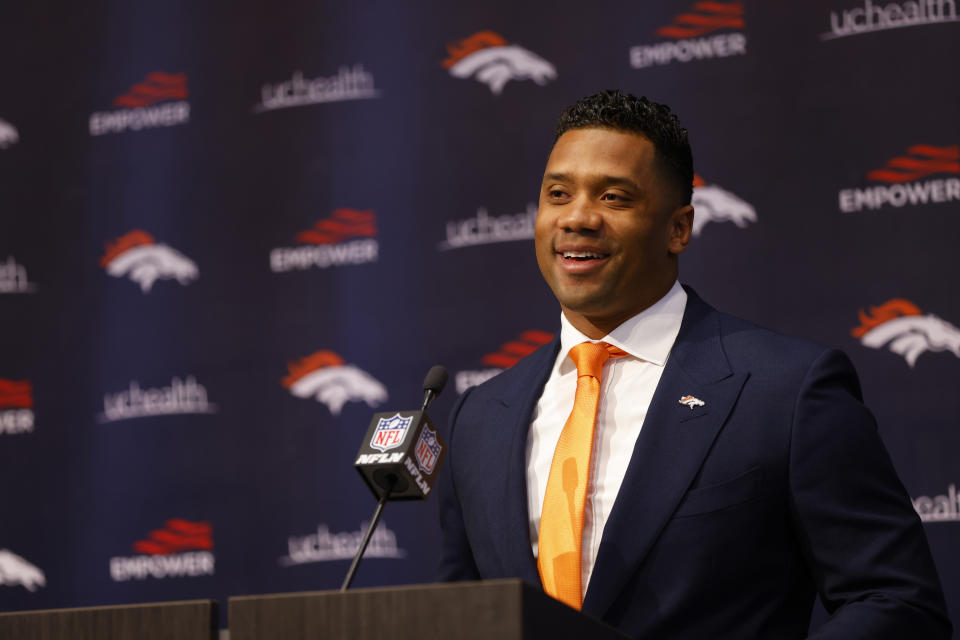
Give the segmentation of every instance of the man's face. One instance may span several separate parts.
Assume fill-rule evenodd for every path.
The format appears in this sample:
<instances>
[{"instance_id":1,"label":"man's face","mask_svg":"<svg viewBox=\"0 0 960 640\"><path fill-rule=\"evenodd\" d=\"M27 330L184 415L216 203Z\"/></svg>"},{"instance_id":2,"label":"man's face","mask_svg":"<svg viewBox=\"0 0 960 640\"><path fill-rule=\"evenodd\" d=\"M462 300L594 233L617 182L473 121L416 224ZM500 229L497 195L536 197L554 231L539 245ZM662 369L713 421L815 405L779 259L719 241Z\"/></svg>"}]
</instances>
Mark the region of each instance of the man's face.
<instances>
[{"instance_id":1,"label":"man's face","mask_svg":"<svg viewBox=\"0 0 960 640\"><path fill-rule=\"evenodd\" d=\"M540 192L539 209L535 227L536 254L540 270L559 301L567 318L586 335L585 327L603 330L599 337L661 298L677 278L677 254L684 250L690 238L692 208L678 205L678 197L654 167L655 146L642 134L597 128L568 130L557 141L548 160Z\"/></svg>"}]
</instances>

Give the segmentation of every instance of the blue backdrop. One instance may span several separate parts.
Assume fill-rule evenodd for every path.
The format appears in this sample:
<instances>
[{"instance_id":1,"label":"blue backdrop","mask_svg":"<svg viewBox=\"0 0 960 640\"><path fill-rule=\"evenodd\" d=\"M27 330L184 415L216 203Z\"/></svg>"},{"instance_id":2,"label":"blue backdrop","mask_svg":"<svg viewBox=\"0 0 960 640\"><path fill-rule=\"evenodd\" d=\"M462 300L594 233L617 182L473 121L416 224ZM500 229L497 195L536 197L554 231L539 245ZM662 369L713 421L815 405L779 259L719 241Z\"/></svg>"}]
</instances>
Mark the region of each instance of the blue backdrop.
<instances>
[{"instance_id":1,"label":"blue backdrop","mask_svg":"<svg viewBox=\"0 0 960 640\"><path fill-rule=\"evenodd\" d=\"M0 609L12 610L336 588L374 504L351 463L373 411L417 407L423 373L437 361L450 368L451 386L430 411L442 425L455 396L548 340L559 324L559 309L537 271L531 240L539 183L559 110L583 95L614 87L670 104L691 133L696 169L697 234L681 265L682 278L714 305L775 329L843 349L854 359L885 442L926 526L954 617L960 612L960 564L951 548L958 532L960 328L956 242L960 234L960 87L955 81L960 39L956 1L819 0L790 8L759 2L502 2L345 5L327 2L133 3L110 0L93 8L30 3L6 7L0 30L0 532ZM439 537L433 502L391 505L355 584L359 586L431 581Z\"/></svg>"}]
</instances>

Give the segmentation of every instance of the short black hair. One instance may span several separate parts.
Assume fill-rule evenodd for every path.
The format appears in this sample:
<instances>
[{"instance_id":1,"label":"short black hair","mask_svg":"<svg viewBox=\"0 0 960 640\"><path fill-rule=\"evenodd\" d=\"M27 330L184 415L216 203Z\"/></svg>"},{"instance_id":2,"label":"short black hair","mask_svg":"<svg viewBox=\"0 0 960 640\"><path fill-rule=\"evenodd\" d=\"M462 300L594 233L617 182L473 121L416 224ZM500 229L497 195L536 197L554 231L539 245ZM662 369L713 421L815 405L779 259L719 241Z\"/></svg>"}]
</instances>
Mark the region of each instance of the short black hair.
<instances>
[{"instance_id":1,"label":"short black hair","mask_svg":"<svg viewBox=\"0 0 960 640\"><path fill-rule=\"evenodd\" d=\"M662 172L677 188L683 204L690 204L694 177L692 153L686 129L681 126L678 119L668 106L616 90L607 90L581 99L565 109L561 114L555 130L555 142L564 133L573 129L596 128L606 128L643 134L653 143L655 150L655 161Z\"/></svg>"}]
</instances>

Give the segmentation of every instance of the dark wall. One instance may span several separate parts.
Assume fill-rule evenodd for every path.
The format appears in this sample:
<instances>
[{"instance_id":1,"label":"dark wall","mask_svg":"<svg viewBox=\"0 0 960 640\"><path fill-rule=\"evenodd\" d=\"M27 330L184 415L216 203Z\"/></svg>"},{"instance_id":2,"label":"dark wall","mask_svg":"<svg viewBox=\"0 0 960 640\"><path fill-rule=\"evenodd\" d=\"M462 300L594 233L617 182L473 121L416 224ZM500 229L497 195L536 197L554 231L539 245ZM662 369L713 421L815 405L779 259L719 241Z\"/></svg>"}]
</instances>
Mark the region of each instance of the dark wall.
<instances>
[{"instance_id":1,"label":"dark wall","mask_svg":"<svg viewBox=\"0 0 960 640\"><path fill-rule=\"evenodd\" d=\"M558 307L537 272L531 239L540 179L558 111L580 96L614 86L670 104L690 130L696 161L698 234L682 261L682 278L712 304L767 326L843 349L853 358L895 464L922 514L954 615L960 606L960 566L951 547L958 531L960 320L956 243L960 233L960 87L956 80L960 33L955 0L877 4L855 0L795 3L791 10L769 2L416 3L416 8L303 2L221 4L104 2L97 8L34 3L6 7L0 34L0 526L0 610L40 608L332 588L340 583L374 499L350 466L373 411L418 406L422 376L434 362L446 364L459 391L546 341L558 326ZM391 505L356 585L431 581L439 536L433 503ZM450 388L431 410L441 424L457 393Z\"/></svg>"}]
</instances>

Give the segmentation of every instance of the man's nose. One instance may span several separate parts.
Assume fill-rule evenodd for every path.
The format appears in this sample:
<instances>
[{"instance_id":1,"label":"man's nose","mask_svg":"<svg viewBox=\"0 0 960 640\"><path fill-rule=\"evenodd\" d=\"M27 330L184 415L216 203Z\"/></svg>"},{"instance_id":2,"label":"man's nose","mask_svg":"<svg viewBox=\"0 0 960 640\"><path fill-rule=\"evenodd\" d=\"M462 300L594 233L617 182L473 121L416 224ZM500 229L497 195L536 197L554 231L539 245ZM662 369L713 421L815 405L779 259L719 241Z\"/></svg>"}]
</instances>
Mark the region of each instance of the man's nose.
<instances>
[{"instance_id":1,"label":"man's nose","mask_svg":"<svg viewBox=\"0 0 960 640\"><path fill-rule=\"evenodd\" d=\"M563 230L573 232L579 232L598 231L602 223L602 217L597 211L593 203L584 197L571 202L568 207L564 207L562 215L558 219L558 224Z\"/></svg>"}]
</instances>

